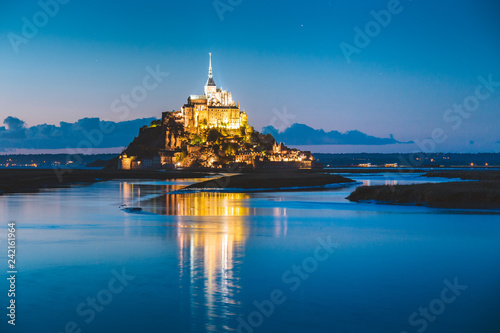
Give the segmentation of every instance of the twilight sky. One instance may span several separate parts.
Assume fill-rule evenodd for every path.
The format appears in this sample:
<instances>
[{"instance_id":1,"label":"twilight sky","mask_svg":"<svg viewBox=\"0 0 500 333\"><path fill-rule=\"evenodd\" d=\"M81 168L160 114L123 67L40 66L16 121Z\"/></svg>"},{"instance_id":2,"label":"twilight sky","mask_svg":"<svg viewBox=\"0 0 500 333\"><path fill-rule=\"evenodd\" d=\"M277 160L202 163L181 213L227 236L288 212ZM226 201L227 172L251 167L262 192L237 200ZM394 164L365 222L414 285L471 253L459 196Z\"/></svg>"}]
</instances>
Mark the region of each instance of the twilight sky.
<instances>
[{"instance_id":1,"label":"twilight sky","mask_svg":"<svg viewBox=\"0 0 500 333\"><path fill-rule=\"evenodd\" d=\"M51 16L39 13L43 9L37 1L4 1L0 2L0 122L9 116L20 118L30 126L45 123L73 122L86 116L115 121L160 116L162 111L180 109L189 94L201 94L207 77L208 53L213 53L214 78L219 87L228 88L248 113L251 125L259 129L270 124L281 129L297 122L326 130L359 130L372 136L387 137L391 134L399 141L417 140L427 151L500 152L500 4L494 0L402 0L360 1L347 0L305 1L217 0L218 10L212 0L163 1L63 1L55 11L54 0L42 0L55 14ZM132 102L129 113L115 112L122 104L121 95L141 90L144 78L157 68L168 75L160 74L158 83L152 78L147 81L147 95ZM392 10L390 21L382 14L383 25L370 23L374 18L371 12L387 11ZM341 44L355 50L348 62L342 51ZM355 41L356 27L364 31L367 26L369 35ZM461 103L468 103L466 109L459 109ZM28 28L38 23L37 31Z\"/></svg>"}]
</instances>

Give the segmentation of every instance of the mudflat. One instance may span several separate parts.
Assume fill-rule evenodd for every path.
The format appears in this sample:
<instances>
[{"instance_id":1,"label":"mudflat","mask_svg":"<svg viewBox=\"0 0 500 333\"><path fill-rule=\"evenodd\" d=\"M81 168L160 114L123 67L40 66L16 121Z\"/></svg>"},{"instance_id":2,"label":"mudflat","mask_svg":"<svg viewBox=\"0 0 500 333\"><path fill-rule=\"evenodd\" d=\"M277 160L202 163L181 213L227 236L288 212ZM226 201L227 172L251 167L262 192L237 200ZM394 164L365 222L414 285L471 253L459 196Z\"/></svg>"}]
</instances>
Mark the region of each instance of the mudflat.
<instances>
[{"instance_id":1,"label":"mudflat","mask_svg":"<svg viewBox=\"0 0 500 333\"><path fill-rule=\"evenodd\" d=\"M103 181L117 179L146 179L161 180L191 178L198 178L207 176L210 173L181 171L164 171L130 170L96 170L74 169L0 169L0 193L37 192L39 189L46 188L67 187L73 184L88 184Z\"/></svg>"},{"instance_id":2,"label":"mudflat","mask_svg":"<svg viewBox=\"0 0 500 333\"><path fill-rule=\"evenodd\" d=\"M355 181L341 176L324 173L306 173L300 172L294 173L290 172L282 173L252 173L228 176L223 177L193 184L183 189L243 189L247 190L270 189L303 188L319 187L333 184L350 183L354 183Z\"/></svg>"}]
</instances>

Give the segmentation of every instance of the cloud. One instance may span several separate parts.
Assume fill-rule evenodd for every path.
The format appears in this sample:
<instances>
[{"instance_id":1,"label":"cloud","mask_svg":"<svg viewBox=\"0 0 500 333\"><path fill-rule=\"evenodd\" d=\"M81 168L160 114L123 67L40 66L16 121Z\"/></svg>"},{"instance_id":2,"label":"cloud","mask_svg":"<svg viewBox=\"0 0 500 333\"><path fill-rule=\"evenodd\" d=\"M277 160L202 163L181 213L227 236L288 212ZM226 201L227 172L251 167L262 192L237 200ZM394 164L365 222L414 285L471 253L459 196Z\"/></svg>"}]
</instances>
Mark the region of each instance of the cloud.
<instances>
[{"instance_id":1,"label":"cloud","mask_svg":"<svg viewBox=\"0 0 500 333\"><path fill-rule=\"evenodd\" d=\"M368 135L359 131L355 130L342 133L335 131L326 132L321 129L314 129L306 125L295 123L284 131L280 132L272 126L268 126L263 128L262 132L266 134L269 133L274 136L277 141L292 145L376 145L384 145L402 143L394 139L392 135L388 138L380 138Z\"/></svg>"},{"instance_id":2,"label":"cloud","mask_svg":"<svg viewBox=\"0 0 500 333\"><path fill-rule=\"evenodd\" d=\"M15 117L10 116L6 118L3 123L8 127L1 127L4 129L0 131L0 138L15 140L22 140L26 138L24 131L25 127L25 122ZM0 142L0 147L3 147L1 140Z\"/></svg>"},{"instance_id":3,"label":"cloud","mask_svg":"<svg viewBox=\"0 0 500 333\"><path fill-rule=\"evenodd\" d=\"M15 117L9 116L2 122L7 126L9 130L20 130L24 128L25 124L25 122Z\"/></svg>"},{"instance_id":4,"label":"cloud","mask_svg":"<svg viewBox=\"0 0 500 333\"><path fill-rule=\"evenodd\" d=\"M12 149L50 149L81 148L86 150L89 148L107 148L127 146L138 134L140 128L145 125L149 125L154 118L146 118L120 122L103 121L98 118L83 118L74 123L60 122L59 126L55 125L42 124L26 128L25 122L17 118L9 116L3 121L8 127L0 126L0 151L4 151ZM102 128L110 128L113 129L103 134Z\"/></svg>"}]
</instances>

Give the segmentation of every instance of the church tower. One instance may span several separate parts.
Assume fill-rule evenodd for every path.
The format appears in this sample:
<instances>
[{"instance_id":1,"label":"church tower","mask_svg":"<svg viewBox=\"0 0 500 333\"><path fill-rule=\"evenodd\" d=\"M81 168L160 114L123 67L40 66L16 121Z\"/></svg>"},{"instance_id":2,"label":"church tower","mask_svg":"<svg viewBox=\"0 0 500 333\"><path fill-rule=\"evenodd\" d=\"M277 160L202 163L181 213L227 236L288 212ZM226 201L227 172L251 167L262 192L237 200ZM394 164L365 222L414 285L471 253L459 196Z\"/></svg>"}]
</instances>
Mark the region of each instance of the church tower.
<instances>
[{"instance_id":1,"label":"church tower","mask_svg":"<svg viewBox=\"0 0 500 333\"><path fill-rule=\"evenodd\" d=\"M205 96L209 97L208 96L216 93L217 89L216 85L213 79L212 69L211 58L211 53L209 53L210 60L209 61L209 71L208 78L207 82L205 86Z\"/></svg>"}]
</instances>

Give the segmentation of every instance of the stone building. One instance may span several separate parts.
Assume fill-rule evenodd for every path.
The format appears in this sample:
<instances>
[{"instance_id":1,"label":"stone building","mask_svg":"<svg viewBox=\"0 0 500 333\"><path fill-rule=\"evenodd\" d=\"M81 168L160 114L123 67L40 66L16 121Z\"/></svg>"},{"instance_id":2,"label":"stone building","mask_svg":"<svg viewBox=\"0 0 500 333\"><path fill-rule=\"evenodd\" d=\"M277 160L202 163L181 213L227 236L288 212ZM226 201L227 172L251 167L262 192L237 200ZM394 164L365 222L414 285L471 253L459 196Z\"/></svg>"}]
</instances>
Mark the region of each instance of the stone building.
<instances>
[{"instance_id":1,"label":"stone building","mask_svg":"<svg viewBox=\"0 0 500 333\"><path fill-rule=\"evenodd\" d=\"M235 103L230 92L217 87L213 77L211 61L211 53L210 59L208 79L204 89L204 95L190 95L186 103L182 108L178 116L183 120L186 131L193 133L197 133L200 128L224 128L228 130L237 130L248 125L248 117L246 113L240 109L240 105Z\"/></svg>"}]
</instances>

